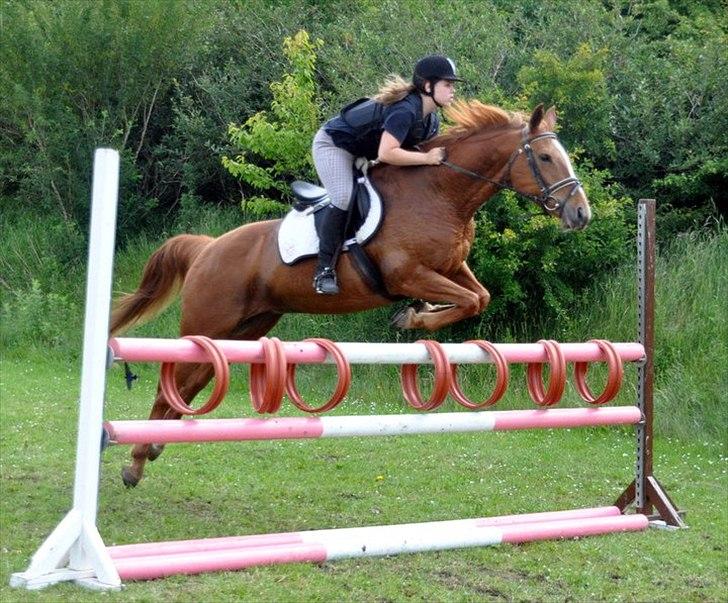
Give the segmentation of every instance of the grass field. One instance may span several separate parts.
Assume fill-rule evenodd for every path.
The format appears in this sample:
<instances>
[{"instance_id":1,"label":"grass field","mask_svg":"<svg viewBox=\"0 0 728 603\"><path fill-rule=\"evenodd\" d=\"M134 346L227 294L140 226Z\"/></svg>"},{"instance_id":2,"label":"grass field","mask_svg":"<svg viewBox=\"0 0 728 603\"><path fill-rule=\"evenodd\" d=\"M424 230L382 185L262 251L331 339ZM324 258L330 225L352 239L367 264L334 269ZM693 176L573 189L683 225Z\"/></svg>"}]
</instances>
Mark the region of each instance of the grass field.
<instances>
[{"instance_id":1,"label":"grass field","mask_svg":"<svg viewBox=\"0 0 728 603\"><path fill-rule=\"evenodd\" d=\"M657 261L655 473L686 516L690 529L601 536L583 539L343 561L320 565L289 565L127 584L121 592L100 594L63 584L33 593L8 587L10 573L25 570L32 554L71 507L81 340L80 307L75 299L38 289L13 297L2 307L0 393L0 592L1 601L371 601L728 601L728 404L728 339L725 302L728 297L728 233L724 228L714 237L687 236ZM102 457L99 528L106 544L439 520L610 505L634 476L634 434L631 428L591 428L583 429L431 436L173 445L147 469L146 477L135 490L124 489L119 474L129 455L126 447L110 447ZM597 336L620 342L635 339L634 269L626 267L589 291L569 322L542 331L533 326L520 340L580 341ZM273 333L286 340L323 335L338 340L412 340L422 334L391 335L387 327L388 310L343 317L288 316ZM351 392L335 412L343 415L405 412L395 367L356 367ZM140 378L131 392L126 392L121 367L109 371L105 418L146 418L156 386L157 365L134 365ZM154 242L143 242L118 258L115 291L131 289ZM231 392L215 417L251 416L246 374L241 367L233 367ZM300 367L299 381L302 394L323 397L332 385L332 368ZM509 391L497 409L530 408L521 367L514 367ZM138 336L174 336L179 318L174 306L166 314L132 333ZM483 394L478 382L492 379L490 367L468 367L464 372L467 394ZM636 370L630 365L618 404L634 404ZM570 387L561 406L582 405ZM589 372L595 390L604 379L603 369Z\"/></svg>"},{"instance_id":2,"label":"grass field","mask_svg":"<svg viewBox=\"0 0 728 603\"><path fill-rule=\"evenodd\" d=\"M9 573L25 570L29 557L67 511L71 503L79 366L52 355L33 354L4 362L0 386L2 390L2 563L0 567L0 595L3 601L117 601L338 600L718 601L725 600L728 542L726 446L721 440L656 439L656 473L676 502L688 512L689 530L610 535L583 539L333 562L322 565L290 565L127 584L122 592L100 594L63 584L33 593L8 588ZM633 429L589 428L585 429L333 440L170 445L136 489L125 490L118 475L128 456L128 447L114 447L103 453L99 529L107 544L486 516L611 504L632 477L634 458ZM391 368L357 367L365 371L338 413L405 412ZM155 387L156 367L138 366L140 380L131 393L125 390L120 369L110 371L107 397L107 418L143 418ZM235 369L231 396L216 414L221 417L251 415L244 373ZM507 407L529 407L522 387L515 383ZM302 372L303 391L327 387L315 376ZM620 403L630 403L628 387Z\"/></svg>"}]
</instances>

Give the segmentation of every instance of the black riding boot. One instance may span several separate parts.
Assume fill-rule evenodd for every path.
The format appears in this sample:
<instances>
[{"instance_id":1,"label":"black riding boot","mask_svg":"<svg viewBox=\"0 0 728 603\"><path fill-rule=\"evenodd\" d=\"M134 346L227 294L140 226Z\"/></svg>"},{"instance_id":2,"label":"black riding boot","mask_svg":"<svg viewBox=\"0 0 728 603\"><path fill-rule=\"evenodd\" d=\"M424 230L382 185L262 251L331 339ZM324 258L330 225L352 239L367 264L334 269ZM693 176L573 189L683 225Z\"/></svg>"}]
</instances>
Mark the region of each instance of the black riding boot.
<instances>
[{"instance_id":1,"label":"black riding boot","mask_svg":"<svg viewBox=\"0 0 728 603\"><path fill-rule=\"evenodd\" d=\"M315 273L313 283L314 288L317 293L327 295L337 295L339 291L336 274L334 269L345 235L345 230L348 212L331 205L322 210L325 214L321 228L319 250L319 261Z\"/></svg>"}]
</instances>

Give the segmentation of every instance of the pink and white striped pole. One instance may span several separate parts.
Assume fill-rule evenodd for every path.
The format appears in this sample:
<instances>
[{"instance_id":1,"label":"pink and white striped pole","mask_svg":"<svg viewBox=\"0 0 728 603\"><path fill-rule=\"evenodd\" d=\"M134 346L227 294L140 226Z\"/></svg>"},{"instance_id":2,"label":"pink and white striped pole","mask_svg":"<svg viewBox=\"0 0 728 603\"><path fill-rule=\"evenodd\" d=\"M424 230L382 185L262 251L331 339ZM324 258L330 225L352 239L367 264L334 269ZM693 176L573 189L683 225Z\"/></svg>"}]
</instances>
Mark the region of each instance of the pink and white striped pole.
<instances>
[{"instance_id":1,"label":"pink and white striped pole","mask_svg":"<svg viewBox=\"0 0 728 603\"><path fill-rule=\"evenodd\" d=\"M183 339L130 338L113 338L108 342L115 359L124 361L157 362L209 362L206 352L192 341ZM351 364L428 364L432 361L425 345L421 343L380 343L336 342L337 346ZM264 363L262 345L256 341L214 340L230 363ZM509 363L544 363L548 361L543 345L536 343L500 343L494 345ZM333 362L319 345L309 342L285 342L284 347L287 362L296 364L329 363ZM450 363L459 364L491 363L490 356L475 344L461 343L442 344ZM585 342L581 343L559 343L566 362L593 362L606 360L597 343ZM638 361L644 358L644 348L640 343L627 342L612 344L624 362Z\"/></svg>"},{"instance_id":2,"label":"pink and white striped pole","mask_svg":"<svg viewBox=\"0 0 728 603\"><path fill-rule=\"evenodd\" d=\"M112 559L188 553L291 544L302 543L301 533L292 532L290 533L273 533L254 535L144 543L112 546L107 549ZM438 522L438 525L455 527L470 526L480 527L510 525L556 521L569 519L574 520L585 518L606 517L616 517L622 513L616 506L606 506L571 510L510 515L475 519L452 520ZM328 529L302 532L309 538L324 537L332 533L346 534L346 529Z\"/></svg>"},{"instance_id":3,"label":"pink and white striped pole","mask_svg":"<svg viewBox=\"0 0 728 603\"><path fill-rule=\"evenodd\" d=\"M117 444L129 444L294 439L337 437L500 431L541 428L561 428L638 423L641 419L640 409L635 406L613 407L518 410L512 411L485 411L469 413L447 413L353 416L291 417L262 419L146 420L111 421L104 423L109 442Z\"/></svg>"},{"instance_id":4,"label":"pink and white striped pole","mask_svg":"<svg viewBox=\"0 0 728 603\"><path fill-rule=\"evenodd\" d=\"M520 543L546 539L569 538L608 533L643 530L649 525L645 515L621 515L617 507L596 508L522 515L328 530L318 530L301 532L116 546L107 549L121 578L127 580L153 579L176 574L193 574L211 571L236 570L254 566L295 562L321 563L336 559L397 554L491 545L503 543Z\"/></svg>"}]
</instances>

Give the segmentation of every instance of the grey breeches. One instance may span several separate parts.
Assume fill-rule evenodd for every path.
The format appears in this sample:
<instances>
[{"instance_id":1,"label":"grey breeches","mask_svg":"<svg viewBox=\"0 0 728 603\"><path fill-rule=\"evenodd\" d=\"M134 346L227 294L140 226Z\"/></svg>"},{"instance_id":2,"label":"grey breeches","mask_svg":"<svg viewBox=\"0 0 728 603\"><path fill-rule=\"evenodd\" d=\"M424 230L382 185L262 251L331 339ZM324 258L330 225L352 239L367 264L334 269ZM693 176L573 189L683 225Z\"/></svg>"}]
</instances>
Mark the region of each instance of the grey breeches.
<instances>
[{"instance_id":1,"label":"grey breeches","mask_svg":"<svg viewBox=\"0 0 728 603\"><path fill-rule=\"evenodd\" d=\"M314 162L320 181L329 194L332 204L339 209L346 210L349 206L353 188L353 165L355 158L351 153L335 145L329 135L321 128L314 137L312 145L312 154Z\"/></svg>"}]
</instances>

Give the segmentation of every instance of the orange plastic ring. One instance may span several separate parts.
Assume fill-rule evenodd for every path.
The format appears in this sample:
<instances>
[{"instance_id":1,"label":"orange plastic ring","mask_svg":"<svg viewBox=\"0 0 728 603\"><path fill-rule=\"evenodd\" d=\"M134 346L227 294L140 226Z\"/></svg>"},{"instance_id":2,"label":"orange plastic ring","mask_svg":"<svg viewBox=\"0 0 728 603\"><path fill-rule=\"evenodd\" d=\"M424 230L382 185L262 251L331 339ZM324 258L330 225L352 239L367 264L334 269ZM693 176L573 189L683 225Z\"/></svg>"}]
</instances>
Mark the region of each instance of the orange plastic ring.
<instances>
[{"instance_id":1,"label":"orange plastic ring","mask_svg":"<svg viewBox=\"0 0 728 603\"><path fill-rule=\"evenodd\" d=\"M286 360L285 351L281 342L278 338L270 338L262 337L258 340L262 345L264 363L251 363L250 368L250 395L253 407L258 413L275 413L280 409L285 388L286 374Z\"/></svg>"},{"instance_id":2,"label":"orange plastic ring","mask_svg":"<svg viewBox=\"0 0 728 603\"><path fill-rule=\"evenodd\" d=\"M469 399L465 395L462 391L457 380L457 371L458 365L452 363L451 368L450 394L458 403L467 408L472 409L482 408L494 405L503 395L507 389L509 382L509 369L508 364L504 357L492 343L484 340L471 340L466 342L476 344L491 357L496 368L496 383L493 391L490 397L482 402L476 403Z\"/></svg>"},{"instance_id":3,"label":"orange plastic ring","mask_svg":"<svg viewBox=\"0 0 728 603\"><path fill-rule=\"evenodd\" d=\"M181 396L175 381L175 362L165 362L161 364L160 373L160 388L167 402L172 409L183 415L202 415L210 412L218 406L227 393L230 379L228 362L222 350L217 346L213 340L205 336L185 336L184 339L189 339L204 349L208 354L214 369L215 386L206 403L198 409L192 409Z\"/></svg>"},{"instance_id":4,"label":"orange plastic ring","mask_svg":"<svg viewBox=\"0 0 728 603\"><path fill-rule=\"evenodd\" d=\"M322 338L309 338L304 341L315 343L324 348L332 357L335 361L337 369L337 383L336 388L331 398L324 404L316 408L309 406L301 397L296 387L295 380L295 376L296 364L289 364L287 368L286 389L287 394L295 406L301 410L312 413L325 412L332 409L342 401L349 389L351 382L351 367L347 359L338 347L333 341Z\"/></svg>"},{"instance_id":5,"label":"orange plastic ring","mask_svg":"<svg viewBox=\"0 0 728 603\"><path fill-rule=\"evenodd\" d=\"M586 362L578 362L574 363L574 372L576 389L581 397L590 404L600 405L605 404L612 400L618 393L621 387L624 372L622 359L612 343L605 340L594 339L590 341L596 343L605 355L608 365L608 375L604 390L600 396L595 396L591 391L586 382L586 375L590 364Z\"/></svg>"},{"instance_id":6,"label":"orange plastic ring","mask_svg":"<svg viewBox=\"0 0 728 603\"><path fill-rule=\"evenodd\" d=\"M552 340L538 340L543 345L546 352L551 371L548 389L544 392L542 371L543 363L529 363L527 370L527 384L529 393L533 401L540 406L553 406L559 402L564 392L566 380L566 369L564 356L558 343Z\"/></svg>"},{"instance_id":7,"label":"orange plastic ring","mask_svg":"<svg viewBox=\"0 0 728 603\"><path fill-rule=\"evenodd\" d=\"M416 343L423 343L426 347L430 356L433 360L435 373L434 386L429 400L423 401L417 382L417 364L406 364L401 366L401 379L404 397L411 406L418 410L432 410L440 406L446 397L450 388L450 371L448 358L440 343L432 340L420 340Z\"/></svg>"}]
</instances>

